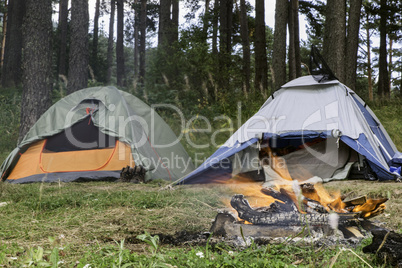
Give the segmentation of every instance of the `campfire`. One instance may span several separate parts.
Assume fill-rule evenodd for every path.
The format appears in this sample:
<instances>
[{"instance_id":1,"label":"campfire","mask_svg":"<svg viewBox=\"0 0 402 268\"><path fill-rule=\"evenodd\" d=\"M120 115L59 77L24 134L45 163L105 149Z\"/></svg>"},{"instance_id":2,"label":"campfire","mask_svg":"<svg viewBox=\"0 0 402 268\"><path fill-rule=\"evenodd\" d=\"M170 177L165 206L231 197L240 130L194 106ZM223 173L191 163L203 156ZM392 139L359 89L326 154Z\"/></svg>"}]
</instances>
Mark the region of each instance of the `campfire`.
<instances>
[{"instance_id":1,"label":"campfire","mask_svg":"<svg viewBox=\"0 0 402 268\"><path fill-rule=\"evenodd\" d=\"M310 231L317 231L327 234L338 228L343 234L345 238L356 237L363 237L360 229L370 230L376 227L367 220L384 212L388 198L371 199L366 196L353 197L353 193L344 194L327 192L321 184L299 184L295 180L292 184L267 188L250 184L244 188L237 184L233 187L237 192L246 191L248 193L236 194L231 198L230 202L226 201L235 213L225 212L218 214L212 227L211 231L222 235L237 235L241 226L240 232L250 235L277 237L291 236L300 233L307 226ZM333 221L336 221L335 228Z\"/></svg>"}]
</instances>

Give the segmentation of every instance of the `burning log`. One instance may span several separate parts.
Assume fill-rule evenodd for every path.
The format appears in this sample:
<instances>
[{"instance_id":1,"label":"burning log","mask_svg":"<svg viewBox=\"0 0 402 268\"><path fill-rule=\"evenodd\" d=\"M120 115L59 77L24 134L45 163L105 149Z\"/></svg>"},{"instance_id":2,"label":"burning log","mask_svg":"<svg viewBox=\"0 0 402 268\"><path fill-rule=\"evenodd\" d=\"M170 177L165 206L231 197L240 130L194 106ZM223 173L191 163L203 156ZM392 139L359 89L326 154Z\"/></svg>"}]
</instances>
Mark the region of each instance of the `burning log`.
<instances>
[{"instance_id":1,"label":"burning log","mask_svg":"<svg viewBox=\"0 0 402 268\"><path fill-rule=\"evenodd\" d=\"M239 195L232 196L231 203L232 207L237 211L240 218L249 222L256 225L264 225L287 226L301 226L307 224L311 226L320 226L327 225L329 220L329 213L321 214L310 214L312 213L303 214L299 213L294 204L294 208L290 211L278 212L274 210L266 209L268 210L262 211L256 210L251 207L248 202L243 195ZM339 214L339 222L345 225L350 225L349 221L350 222L356 220L353 214Z\"/></svg>"}]
</instances>

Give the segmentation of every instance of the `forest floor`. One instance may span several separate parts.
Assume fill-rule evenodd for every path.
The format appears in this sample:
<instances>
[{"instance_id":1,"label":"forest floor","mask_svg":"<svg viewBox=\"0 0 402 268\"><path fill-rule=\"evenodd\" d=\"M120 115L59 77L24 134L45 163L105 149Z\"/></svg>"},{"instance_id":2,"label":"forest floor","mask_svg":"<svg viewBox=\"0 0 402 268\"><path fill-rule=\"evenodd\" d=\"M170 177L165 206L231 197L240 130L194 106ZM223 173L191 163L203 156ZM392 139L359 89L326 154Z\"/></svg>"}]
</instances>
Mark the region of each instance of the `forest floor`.
<instances>
[{"instance_id":1,"label":"forest floor","mask_svg":"<svg viewBox=\"0 0 402 268\"><path fill-rule=\"evenodd\" d=\"M241 267L270 267L297 264L309 266L328 266L342 247L338 246L329 246L320 248L283 243L264 246L250 245L247 249L231 248L223 244L219 246L197 245L187 245L174 246L158 242L156 235L169 236L181 232L189 234L208 232L218 209L225 209L224 201L234 193L226 186L179 186L172 189L166 186L166 182L154 181L147 184L130 184L107 182L32 184L22 185L0 184L0 267L14 267L31 264L38 265L52 265L58 261L60 267L97 267L152 267L216 267L220 266ZM371 197L389 197L384 215L373 218L373 222L383 222L386 228L402 233L402 184L359 181L328 182L325 187L330 190L339 190L343 193L353 191L357 194L366 194ZM341 254L348 255L337 259L334 267L364 266L362 260L349 251ZM377 266L375 255L362 253L362 247L370 243L370 239L366 239L356 248L352 248L355 253L373 266Z\"/></svg>"}]
</instances>

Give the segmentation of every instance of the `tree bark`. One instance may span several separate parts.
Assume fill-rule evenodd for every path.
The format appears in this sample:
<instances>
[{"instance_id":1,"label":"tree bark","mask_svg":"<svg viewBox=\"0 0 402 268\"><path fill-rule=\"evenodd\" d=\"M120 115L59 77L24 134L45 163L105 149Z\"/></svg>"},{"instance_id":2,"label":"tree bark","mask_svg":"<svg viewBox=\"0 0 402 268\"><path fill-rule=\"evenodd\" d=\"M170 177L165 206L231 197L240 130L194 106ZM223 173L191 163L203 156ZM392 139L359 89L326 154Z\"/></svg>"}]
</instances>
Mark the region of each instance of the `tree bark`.
<instances>
[{"instance_id":1,"label":"tree bark","mask_svg":"<svg viewBox=\"0 0 402 268\"><path fill-rule=\"evenodd\" d=\"M380 33L380 37L379 60L379 71L378 90L378 94L380 98L384 97L389 98L389 77L388 73L387 54L387 43L386 45L387 37L387 0L381 0L380 15L380 28L379 26Z\"/></svg>"},{"instance_id":2,"label":"tree bark","mask_svg":"<svg viewBox=\"0 0 402 268\"><path fill-rule=\"evenodd\" d=\"M274 90L280 88L286 81L286 28L288 17L288 1L276 0L275 18L273 52L272 60L273 74L273 78Z\"/></svg>"},{"instance_id":3,"label":"tree bark","mask_svg":"<svg viewBox=\"0 0 402 268\"><path fill-rule=\"evenodd\" d=\"M219 33L220 33L219 38L219 74L218 78L220 90L227 91L229 83L228 69L230 65L231 57L230 59L231 51L231 32L232 24L231 26L232 20L233 0L220 0L220 15L219 20L220 18Z\"/></svg>"},{"instance_id":4,"label":"tree bark","mask_svg":"<svg viewBox=\"0 0 402 268\"><path fill-rule=\"evenodd\" d=\"M301 76L301 69L300 46L299 27L298 4L298 0L290 0L289 5L288 25L289 33L289 50L288 54L289 64L289 80L292 80L296 78Z\"/></svg>"},{"instance_id":5,"label":"tree bark","mask_svg":"<svg viewBox=\"0 0 402 268\"><path fill-rule=\"evenodd\" d=\"M3 19L2 32L3 33L2 36L1 53L1 65L0 63L1 69L3 68L4 56L5 41L7 32L7 26L8 16L7 9L8 11L8 6L7 1L5 1L4 6L5 10L6 10L3 15ZM1 81L1 76L0 78L0 83Z\"/></svg>"},{"instance_id":6,"label":"tree bark","mask_svg":"<svg viewBox=\"0 0 402 268\"><path fill-rule=\"evenodd\" d=\"M114 32L114 27L115 7L115 0L111 0L111 10L109 24L109 35L108 39L107 58L107 76L106 80L107 84L111 83L112 70L113 62L113 52L114 38L113 40Z\"/></svg>"},{"instance_id":7,"label":"tree bark","mask_svg":"<svg viewBox=\"0 0 402 268\"><path fill-rule=\"evenodd\" d=\"M172 2L172 14L170 34L170 43L172 44L178 41L178 36L179 36L178 32L179 22L179 0L171 0Z\"/></svg>"},{"instance_id":8,"label":"tree bark","mask_svg":"<svg viewBox=\"0 0 402 268\"><path fill-rule=\"evenodd\" d=\"M288 58L288 66L289 71L288 76L289 76L289 80L292 80L296 78L296 69L295 48L295 37L294 30L295 32L294 21L294 15L293 4L294 0L290 0L288 7L289 8L288 19L288 27L289 37Z\"/></svg>"},{"instance_id":9,"label":"tree bark","mask_svg":"<svg viewBox=\"0 0 402 268\"><path fill-rule=\"evenodd\" d=\"M134 75L135 79L138 79L139 77L139 42L140 44L139 37L140 25L139 21L140 13L141 15L138 5L138 0L135 0L134 3L134 11L135 15L134 23L133 28L134 26Z\"/></svg>"},{"instance_id":10,"label":"tree bark","mask_svg":"<svg viewBox=\"0 0 402 268\"><path fill-rule=\"evenodd\" d=\"M88 2L85 0L71 0L71 36L69 64L68 80L67 91L69 94L76 91L87 87L88 79L89 50L89 45L88 33L89 21Z\"/></svg>"},{"instance_id":11,"label":"tree bark","mask_svg":"<svg viewBox=\"0 0 402 268\"><path fill-rule=\"evenodd\" d=\"M25 14L25 6L26 4L24 0L10 0L8 6L8 17L5 43L3 64L1 82L3 87L13 87L18 86L21 82L21 75L22 53L22 28L23 18Z\"/></svg>"},{"instance_id":12,"label":"tree bark","mask_svg":"<svg viewBox=\"0 0 402 268\"><path fill-rule=\"evenodd\" d=\"M388 90L390 95L391 91L391 81L392 67L393 61L392 63L393 51L393 40L390 36L389 40L389 44L388 61L388 67L389 65L388 73L389 77L388 79L389 83L388 84Z\"/></svg>"},{"instance_id":13,"label":"tree bark","mask_svg":"<svg viewBox=\"0 0 402 268\"><path fill-rule=\"evenodd\" d=\"M116 50L117 72L117 85L120 86L124 86L125 84L125 68L124 47L124 0L118 0L116 1L117 7L117 35Z\"/></svg>"},{"instance_id":14,"label":"tree bark","mask_svg":"<svg viewBox=\"0 0 402 268\"><path fill-rule=\"evenodd\" d=\"M356 80L357 60L359 40L360 17L362 4L362 0L354 0L350 2L349 15L348 21L346 42L346 46L345 69L345 84L353 90L355 90L356 84Z\"/></svg>"},{"instance_id":15,"label":"tree bark","mask_svg":"<svg viewBox=\"0 0 402 268\"><path fill-rule=\"evenodd\" d=\"M366 30L367 40L366 38L367 48L367 64L368 82L368 86L369 100L372 101L374 100L373 91L372 80L372 76L371 57L371 48L370 31L368 26L367 26ZM369 21L369 14L370 13L366 12L367 16L366 14L367 21Z\"/></svg>"},{"instance_id":16,"label":"tree bark","mask_svg":"<svg viewBox=\"0 0 402 268\"><path fill-rule=\"evenodd\" d=\"M268 81L267 80L267 75L268 71L266 49L266 45L265 22L265 13L264 0L256 0L256 20L255 18L256 23L255 30L255 90L258 91L259 89L263 97L266 93ZM285 26L286 28L286 21Z\"/></svg>"},{"instance_id":17,"label":"tree bark","mask_svg":"<svg viewBox=\"0 0 402 268\"><path fill-rule=\"evenodd\" d=\"M38 119L51 105L52 73L52 0L26 0L26 15L23 26L23 47L24 51L23 64L23 91L21 109L21 115L19 137L19 142Z\"/></svg>"},{"instance_id":18,"label":"tree bark","mask_svg":"<svg viewBox=\"0 0 402 268\"><path fill-rule=\"evenodd\" d=\"M140 78L140 82L144 83L145 73L145 66L146 46L146 24L147 16L146 12L147 6L147 0L141 0L141 5L140 26L140 33L141 31L140 40L140 47L139 51L140 61L140 73L139 71Z\"/></svg>"},{"instance_id":19,"label":"tree bark","mask_svg":"<svg viewBox=\"0 0 402 268\"><path fill-rule=\"evenodd\" d=\"M158 47L161 48L165 48L168 46L169 42L169 30L171 27L171 21L170 17L171 13L170 14L171 2L173 0L160 0L160 8L159 21L158 42Z\"/></svg>"},{"instance_id":20,"label":"tree bark","mask_svg":"<svg viewBox=\"0 0 402 268\"><path fill-rule=\"evenodd\" d=\"M98 52L99 26L100 6L100 0L96 0L95 10L94 19L94 28L93 32L92 49L92 57L91 55L92 61L91 67L92 67L95 77L97 78L99 74L98 69Z\"/></svg>"},{"instance_id":21,"label":"tree bark","mask_svg":"<svg viewBox=\"0 0 402 268\"><path fill-rule=\"evenodd\" d=\"M325 58L328 65L331 69L335 75L341 82L345 83L345 70L344 63L345 65L346 37L346 0L328 0L326 7L325 32L324 34L323 51L324 58Z\"/></svg>"},{"instance_id":22,"label":"tree bark","mask_svg":"<svg viewBox=\"0 0 402 268\"><path fill-rule=\"evenodd\" d=\"M241 35L242 40L243 56L243 84L245 92L250 92L250 78L251 74L250 67L250 50L249 37L248 20L245 0L240 0L240 13Z\"/></svg>"},{"instance_id":23,"label":"tree bark","mask_svg":"<svg viewBox=\"0 0 402 268\"><path fill-rule=\"evenodd\" d=\"M58 26L59 30L59 51L58 70L58 74L66 76L67 74L67 42L68 20L68 0L60 0L59 5L59 22Z\"/></svg>"},{"instance_id":24,"label":"tree bark","mask_svg":"<svg viewBox=\"0 0 402 268\"><path fill-rule=\"evenodd\" d=\"M218 37L218 30L219 12L219 7L220 3L219 0L215 0L214 3L214 7L213 12L214 12L213 16L212 27L213 27L212 31L212 51L213 55L217 55L218 53L218 47L217 43Z\"/></svg>"},{"instance_id":25,"label":"tree bark","mask_svg":"<svg viewBox=\"0 0 402 268\"><path fill-rule=\"evenodd\" d=\"M210 0L205 0L205 4L204 8L205 8L203 19L203 36L204 40L203 40L207 45L208 33L209 26L210 14L210 10L209 8L210 4Z\"/></svg>"}]
</instances>

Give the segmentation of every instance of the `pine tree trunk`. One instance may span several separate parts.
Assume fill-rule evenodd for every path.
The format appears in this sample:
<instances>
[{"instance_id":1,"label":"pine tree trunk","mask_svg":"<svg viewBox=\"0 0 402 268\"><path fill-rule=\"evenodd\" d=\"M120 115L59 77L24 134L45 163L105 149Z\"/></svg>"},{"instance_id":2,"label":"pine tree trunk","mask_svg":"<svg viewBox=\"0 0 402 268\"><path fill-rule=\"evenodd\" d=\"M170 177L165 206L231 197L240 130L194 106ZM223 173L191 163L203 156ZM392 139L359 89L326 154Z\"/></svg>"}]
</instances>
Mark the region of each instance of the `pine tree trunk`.
<instances>
[{"instance_id":1,"label":"pine tree trunk","mask_svg":"<svg viewBox=\"0 0 402 268\"><path fill-rule=\"evenodd\" d=\"M124 48L124 0L118 0L116 1L117 7L117 34L116 51L117 73L117 85L120 86L124 86L125 84L125 69Z\"/></svg>"},{"instance_id":2,"label":"pine tree trunk","mask_svg":"<svg viewBox=\"0 0 402 268\"><path fill-rule=\"evenodd\" d=\"M388 73L387 54L387 43L386 45L387 39L387 0L381 0L380 15L380 28L379 26L380 33L380 37L379 60L379 71L378 90L378 94L380 98L384 97L389 98L389 77Z\"/></svg>"},{"instance_id":3,"label":"pine tree trunk","mask_svg":"<svg viewBox=\"0 0 402 268\"><path fill-rule=\"evenodd\" d=\"M280 88L286 81L286 28L288 17L288 2L281 0L276 0L275 21L274 32L273 55L272 57L273 77L274 90Z\"/></svg>"},{"instance_id":4,"label":"pine tree trunk","mask_svg":"<svg viewBox=\"0 0 402 268\"><path fill-rule=\"evenodd\" d=\"M0 69L4 68L3 67L4 55L4 51L6 35L7 27L8 15L7 10L8 8L7 1L5 1L4 6L5 12L3 13L2 24L2 35L1 52L1 57L0 55L1 61L1 65L0 63L1 68ZM0 83L1 81L1 76L0 78Z\"/></svg>"},{"instance_id":5,"label":"pine tree trunk","mask_svg":"<svg viewBox=\"0 0 402 268\"><path fill-rule=\"evenodd\" d=\"M135 16L133 28L134 28L134 76L138 81L139 75L139 21L140 13L138 5L138 0L135 0L134 3L134 16Z\"/></svg>"},{"instance_id":6,"label":"pine tree trunk","mask_svg":"<svg viewBox=\"0 0 402 268\"><path fill-rule=\"evenodd\" d=\"M99 73L98 68L99 63L98 62L98 46L99 26L100 6L100 0L96 0L95 10L94 19L94 27L93 34L92 47L91 66L93 70L95 78L98 78Z\"/></svg>"},{"instance_id":7,"label":"pine tree trunk","mask_svg":"<svg viewBox=\"0 0 402 268\"><path fill-rule=\"evenodd\" d=\"M89 50L88 30L89 24L88 2L85 0L71 0L71 28L69 65L68 80L67 91L69 94L76 91L87 87L88 79Z\"/></svg>"},{"instance_id":8,"label":"pine tree trunk","mask_svg":"<svg viewBox=\"0 0 402 268\"><path fill-rule=\"evenodd\" d=\"M66 76L67 74L67 42L68 20L68 0L60 0L59 5L59 26L58 24L59 32L59 49L58 70L58 74Z\"/></svg>"},{"instance_id":9,"label":"pine tree trunk","mask_svg":"<svg viewBox=\"0 0 402 268\"><path fill-rule=\"evenodd\" d=\"M219 33L220 31L219 40L219 75L218 79L219 83L219 88L224 91L227 91L229 83L229 76L228 72L230 64L231 44L231 30L233 2L232 0L220 0L220 20Z\"/></svg>"},{"instance_id":10,"label":"pine tree trunk","mask_svg":"<svg viewBox=\"0 0 402 268\"><path fill-rule=\"evenodd\" d=\"M25 14L25 6L26 4L24 0L10 0L8 5L7 26L4 53L3 65L1 78L1 82L3 87L11 87L18 86L21 82L21 75L22 53L22 28L23 18Z\"/></svg>"},{"instance_id":11,"label":"pine tree trunk","mask_svg":"<svg viewBox=\"0 0 402 268\"><path fill-rule=\"evenodd\" d=\"M290 0L289 5L288 21L289 37L289 50L288 54L289 64L289 80L292 80L296 78L301 76L301 68L300 45L299 22L298 8L299 9L299 0Z\"/></svg>"},{"instance_id":12,"label":"pine tree trunk","mask_svg":"<svg viewBox=\"0 0 402 268\"><path fill-rule=\"evenodd\" d=\"M209 7L210 3L210 0L205 0L205 4L204 8L205 8L203 20L203 37L206 44L207 44L208 34L209 23L210 15L210 11Z\"/></svg>"},{"instance_id":13,"label":"pine tree trunk","mask_svg":"<svg viewBox=\"0 0 402 268\"><path fill-rule=\"evenodd\" d=\"M109 22L109 35L108 39L107 58L107 76L106 80L107 84L111 83L112 70L113 64L113 48L114 42L113 38L114 34L114 27L115 7L115 0L111 0L111 10Z\"/></svg>"},{"instance_id":14,"label":"pine tree trunk","mask_svg":"<svg viewBox=\"0 0 402 268\"><path fill-rule=\"evenodd\" d=\"M255 22L256 20L255 33L255 90L260 91L263 96L266 95L267 85L268 81L267 80L268 67L267 66L266 44L265 23L265 13L264 0L256 0L256 17Z\"/></svg>"},{"instance_id":15,"label":"pine tree trunk","mask_svg":"<svg viewBox=\"0 0 402 268\"><path fill-rule=\"evenodd\" d=\"M299 6L299 0L292 0L292 5L294 12L293 11L294 23L294 43L295 57L295 61L296 77L300 77L302 75L301 68L301 64L300 45L300 39L299 20L299 12L298 14Z\"/></svg>"},{"instance_id":16,"label":"pine tree trunk","mask_svg":"<svg viewBox=\"0 0 402 268\"><path fill-rule=\"evenodd\" d=\"M140 30L140 49L139 53L140 59L140 80L143 84L144 83L145 73L145 66L146 46L146 22L147 16L146 12L147 6L147 0L141 0Z\"/></svg>"},{"instance_id":17,"label":"pine tree trunk","mask_svg":"<svg viewBox=\"0 0 402 268\"><path fill-rule=\"evenodd\" d=\"M389 81L388 86L388 92L389 96L391 92L391 78L393 62L392 63L393 51L393 39L391 38L389 38L389 43L388 62L389 69L388 70L389 77L388 80Z\"/></svg>"},{"instance_id":18,"label":"pine tree trunk","mask_svg":"<svg viewBox=\"0 0 402 268\"><path fill-rule=\"evenodd\" d=\"M335 75L341 82L345 83L345 70L344 63L345 65L346 39L346 0L327 0L326 11L325 29L323 47L323 55L328 65L331 69Z\"/></svg>"},{"instance_id":19,"label":"pine tree trunk","mask_svg":"<svg viewBox=\"0 0 402 268\"><path fill-rule=\"evenodd\" d=\"M26 15L23 26L23 47L24 51L23 64L23 91L21 107L21 115L19 137L19 142L38 119L51 105L52 75L52 0L26 0Z\"/></svg>"},{"instance_id":20,"label":"pine tree trunk","mask_svg":"<svg viewBox=\"0 0 402 268\"><path fill-rule=\"evenodd\" d=\"M172 12L171 27L170 32L171 30L170 37L171 35L170 42L172 44L173 44L178 41L178 36L179 36L178 32L179 22L179 0L171 0L172 2Z\"/></svg>"},{"instance_id":21,"label":"pine tree trunk","mask_svg":"<svg viewBox=\"0 0 402 268\"><path fill-rule=\"evenodd\" d=\"M245 93L250 92L250 80L251 76L250 72L250 50L249 37L248 20L245 0L240 0L240 12L241 36L242 40L243 56L243 82Z\"/></svg>"},{"instance_id":22,"label":"pine tree trunk","mask_svg":"<svg viewBox=\"0 0 402 268\"><path fill-rule=\"evenodd\" d=\"M349 14L347 30L346 46L345 69L345 84L353 90L355 90L356 82L357 59L358 51L359 39L360 17L362 4L362 0L354 0L350 2Z\"/></svg>"},{"instance_id":23,"label":"pine tree trunk","mask_svg":"<svg viewBox=\"0 0 402 268\"><path fill-rule=\"evenodd\" d=\"M213 55L217 55L218 53L218 47L217 43L218 37L218 28L219 14L220 6L219 8L220 3L219 0L215 0L214 3L214 12L212 24L213 24L212 43L212 51Z\"/></svg>"},{"instance_id":24,"label":"pine tree trunk","mask_svg":"<svg viewBox=\"0 0 402 268\"><path fill-rule=\"evenodd\" d=\"M372 80L372 76L371 57L371 47L370 42L371 42L370 38L370 34L369 27L367 27L366 30L367 40L366 38L367 48L367 64L368 82L368 86L369 100L372 101L374 100L373 91ZM369 21L369 14L370 13L366 12L367 16L367 21Z\"/></svg>"},{"instance_id":25,"label":"pine tree trunk","mask_svg":"<svg viewBox=\"0 0 402 268\"><path fill-rule=\"evenodd\" d=\"M168 46L169 42L169 30L171 27L171 21L170 17L171 13L170 14L171 2L173 0L160 0L160 8L159 21L158 42L158 47L161 48L165 48Z\"/></svg>"},{"instance_id":26,"label":"pine tree trunk","mask_svg":"<svg viewBox=\"0 0 402 268\"><path fill-rule=\"evenodd\" d=\"M289 71L288 76L289 76L289 80L292 80L296 78L296 69L295 48L295 35L294 30L295 32L294 20L294 16L295 10L293 10L293 4L294 0L290 0L288 7L289 8L288 19L288 27L289 37L288 58L288 66Z\"/></svg>"}]
</instances>

